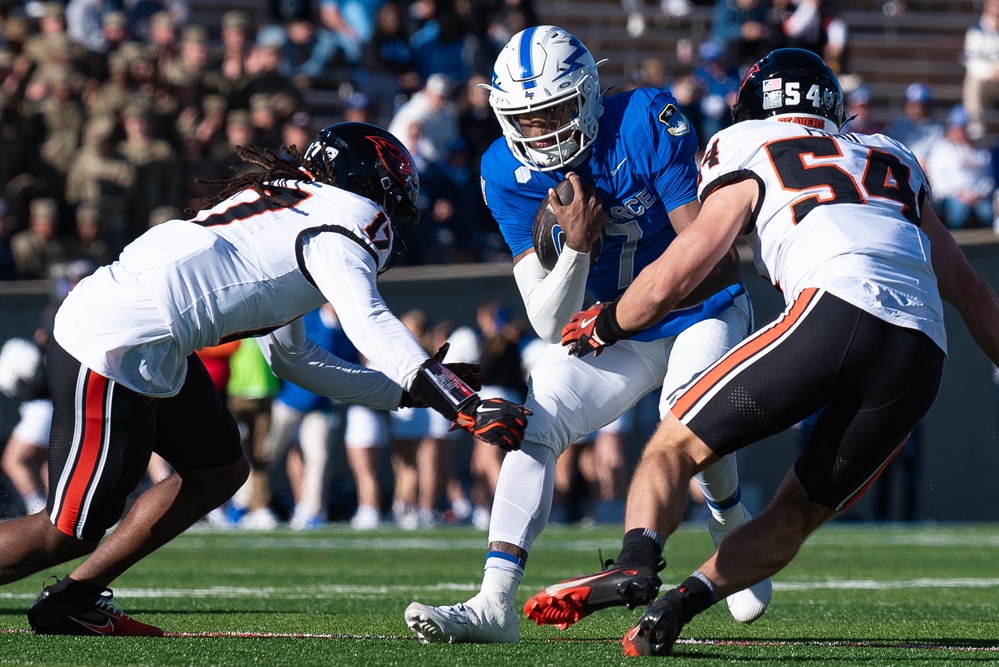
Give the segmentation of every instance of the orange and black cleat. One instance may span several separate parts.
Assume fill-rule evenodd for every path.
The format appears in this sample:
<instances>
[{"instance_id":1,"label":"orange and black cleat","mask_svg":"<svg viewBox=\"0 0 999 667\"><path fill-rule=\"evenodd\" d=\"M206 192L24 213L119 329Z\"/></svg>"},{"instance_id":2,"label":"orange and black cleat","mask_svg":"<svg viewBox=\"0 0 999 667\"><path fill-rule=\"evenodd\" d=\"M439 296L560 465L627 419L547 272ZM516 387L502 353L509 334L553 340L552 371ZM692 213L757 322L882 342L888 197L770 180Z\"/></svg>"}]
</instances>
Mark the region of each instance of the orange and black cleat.
<instances>
[{"instance_id":1,"label":"orange and black cleat","mask_svg":"<svg viewBox=\"0 0 999 667\"><path fill-rule=\"evenodd\" d=\"M630 609L650 603L655 597L662 583L657 573L665 567L665 561L660 559L656 566L611 566L601 572L569 579L548 587L531 597L526 603L524 609L525 616L540 625L552 625L564 630L595 611L616 606L626 606Z\"/></svg>"}]
</instances>

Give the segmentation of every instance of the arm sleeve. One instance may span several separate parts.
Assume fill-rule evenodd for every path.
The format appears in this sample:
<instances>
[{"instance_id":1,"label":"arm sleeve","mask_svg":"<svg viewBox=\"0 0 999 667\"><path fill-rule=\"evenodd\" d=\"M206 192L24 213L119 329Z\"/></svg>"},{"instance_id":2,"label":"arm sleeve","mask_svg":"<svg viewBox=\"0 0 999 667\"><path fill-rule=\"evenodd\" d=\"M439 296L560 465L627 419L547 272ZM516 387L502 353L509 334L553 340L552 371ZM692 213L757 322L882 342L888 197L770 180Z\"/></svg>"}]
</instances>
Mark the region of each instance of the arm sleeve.
<instances>
[{"instance_id":1,"label":"arm sleeve","mask_svg":"<svg viewBox=\"0 0 999 667\"><path fill-rule=\"evenodd\" d=\"M382 373L338 358L306 338L302 321L298 319L266 336L257 339L257 343L269 365L277 376L316 394L376 409L393 410L398 406L402 391L401 387Z\"/></svg>"},{"instance_id":2,"label":"arm sleeve","mask_svg":"<svg viewBox=\"0 0 999 667\"><path fill-rule=\"evenodd\" d=\"M352 240L334 232L322 232L304 241L303 256L305 264L316 286L334 307L345 333L367 360L394 382L404 388L409 389L420 367L429 357L409 330L390 310L377 290L376 281L377 270L374 258L361 246Z\"/></svg>"},{"instance_id":3,"label":"arm sleeve","mask_svg":"<svg viewBox=\"0 0 999 667\"><path fill-rule=\"evenodd\" d=\"M581 253L565 246L551 274L546 274L535 254L527 254L514 267L514 276L526 308L529 320L539 337L550 343L560 342L562 328L571 316L583 308L586 291L586 281L589 270L589 253Z\"/></svg>"}]
</instances>

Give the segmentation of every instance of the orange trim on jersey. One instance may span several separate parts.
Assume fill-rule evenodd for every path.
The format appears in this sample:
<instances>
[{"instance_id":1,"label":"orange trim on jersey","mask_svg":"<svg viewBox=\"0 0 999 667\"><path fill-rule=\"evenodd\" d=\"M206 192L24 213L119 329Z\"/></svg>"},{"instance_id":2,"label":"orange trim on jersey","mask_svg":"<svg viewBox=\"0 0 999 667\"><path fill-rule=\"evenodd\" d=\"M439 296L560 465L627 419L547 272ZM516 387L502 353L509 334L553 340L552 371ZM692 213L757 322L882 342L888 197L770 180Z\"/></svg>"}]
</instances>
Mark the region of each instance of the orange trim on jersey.
<instances>
[{"instance_id":1,"label":"orange trim on jersey","mask_svg":"<svg viewBox=\"0 0 999 667\"><path fill-rule=\"evenodd\" d=\"M802 291L788 312L774 325L735 349L697 379L678 399L671 410L672 415L680 419L709 392L745 361L771 345L799 322L802 316L819 291L817 288L809 288Z\"/></svg>"},{"instance_id":2,"label":"orange trim on jersey","mask_svg":"<svg viewBox=\"0 0 999 667\"><path fill-rule=\"evenodd\" d=\"M64 492L57 519L56 526L60 531L74 536L88 489L94 481L100 459L105 437L106 423L104 418L106 392L110 380L92 371L87 371L87 378L84 385L82 424L78 453L74 461L70 462L73 468Z\"/></svg>"}]
</instances>

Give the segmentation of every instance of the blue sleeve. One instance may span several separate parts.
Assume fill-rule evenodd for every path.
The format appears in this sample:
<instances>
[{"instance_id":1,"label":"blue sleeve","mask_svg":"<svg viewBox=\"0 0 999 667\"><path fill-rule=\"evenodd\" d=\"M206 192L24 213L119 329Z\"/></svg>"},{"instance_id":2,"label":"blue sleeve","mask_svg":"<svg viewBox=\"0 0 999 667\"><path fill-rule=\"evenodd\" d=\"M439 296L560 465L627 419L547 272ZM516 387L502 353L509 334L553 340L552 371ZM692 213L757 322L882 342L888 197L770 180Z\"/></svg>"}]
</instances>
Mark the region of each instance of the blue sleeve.
<instances>
[{"instance_id":1,"label":"blue sleeve","mask_svg":"<svg viewBox=\"0 0 999 667\"><path fill-rule=\"evenodd\" d=\"M654 175L656 189L667 211L671 211L681 206L697 199L697 179L698 169L696 159L698 144L696 131L693 125L680 111L676 100L670 93L660 92L651 101L649 119L652 150L647 152L652 162L648 165L649 173Z\"/></svg>"},{"instance_id":2,"label":"blue sleeve","mask_svg":"<svg viewBox=\"0 0 999 667\"><path fill-rule=\"evenodd\" d=\"M528 184L518 184L512 176L516 168L506 162L516 161L503 146L501 151L496 143L482 155L481 170L483 197L514 257L533 248L532 234L534 217L547 192L536 193L537 187L532 187Z\"/></svg>"}]
</instances>

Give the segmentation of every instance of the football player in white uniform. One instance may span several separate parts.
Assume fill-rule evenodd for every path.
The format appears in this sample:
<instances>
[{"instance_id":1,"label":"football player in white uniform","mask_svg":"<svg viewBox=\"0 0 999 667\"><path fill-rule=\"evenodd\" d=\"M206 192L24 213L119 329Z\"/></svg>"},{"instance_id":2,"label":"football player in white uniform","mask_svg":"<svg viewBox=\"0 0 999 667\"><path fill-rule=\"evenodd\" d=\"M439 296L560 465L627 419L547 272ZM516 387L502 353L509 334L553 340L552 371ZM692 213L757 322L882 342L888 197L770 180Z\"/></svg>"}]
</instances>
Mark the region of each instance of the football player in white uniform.
<instances>
[{"instance_id":1,"label":"football player in white uniform","mask_svg":"<svg viewBox=\"0 0 999 667\"><path fill-rule=\"evenodd\" d=\"M154 227L126 247L118 260L79 283L58 310L46 366L54 409L49 461L50 487L45 512L0 524L0 583L6 583L74 558L92 554L66 577L44 589L27 614L31 626L39 634L162 635L161 629L136 621L111 605L109 584L125 570L231 497L249 474L235 422L219 398L195 350L229 340L270 334L258 342L276 374L316 393L381 409L418 405L433 407L478 437L505 448L517 448L526 423L526 410L505 400L482 400L462 377L474 382L478 370L464 365L452 368L429 356L385 304L376 287L376 277L404 247L399 236L418 220L418 178L411 156L395 137L371 124L341 123L324 128L304 154L291 147L291 161L252 149L240 149L241 158L257 168L220 183L224 190L191 220L173 220ZM299 317L327 301L334 305L349 339L382 373L344 362L307 340ZM152 451L163 457L176 472L142 494L103 543L105 531L120 519L127 498L141 480Z\"/></svg>"},{"instance_id":2,"label":"football player in white uniform","mask_svg":"<svg viewBox=\"0 0 999 667\"><path fill-rule=\"evenodd\" d=\"M843 133L843 94L835 75L817 55L798 49L778 49L749 69L732 112L736 124L711 138L701 164L701 211L693 225L613 303L600 305L572 317L563 331L563 342L575 355L598 351L652 324L690 290L739 235L748 235L758 267L785 295L787 309L670 397L670 411L646 447L629 492L626 528L648 527L668 537L681 520L689 477L720 457L783 430L814 413L820 413L799 457L763 513L726 537L711 558L681 584L655 601L623 639L627 655L669 655L683 625L716 601L776 573L792 560L806 537L857 499L894 457L935 400L946 355L943 298L955 306L978 344L994 362L999 361L999 301L931 209L928 182L914 155L904 145L885 136Z\"/></svg>"},{"instance_id":3,"label":"football player in white uniform","mask_svg":"<svg viewBox=\"0 0 999 667\"><path fill-rule=\"evenodd\" d=\"M560 329L570 315L583 307L587 292L604 302L617 298L643 267L656 260L696 214L697 138L671 94L657 89L640 89L604 97L593 57L579 39L555 25L531 26L513 37L496 59L489 100L505 132L482 157L483 194L514 256L514 275L534 330L550 344L532 370L527 405L534 414L521 451L505 456L493 502L481 592L462 604L435 606L414 602L404 611L408 627L424 642L517 642L519 619L515 598L531 547L548 522L553 495L556 460L575 440L617 419L649 392L659 390L661 411L670 392L692 378L752 330L752 315L734 250L713 279L705 280L698 296L666 316L639 337L597 358L575 359L558 345ZM529 600L523 612L534 622L565 628L603 606L648 604L659 590L662 561L635 568L631 554L662 552L657 534L639 530L625 536L623 553L599 578L572 588L556 587ZM750 517L740 500L736 457L728 457L698 477L711 511L708 528L715 541ZM567 179L574 186L574 200L566 207L551 203L567 240L554 266L545 266L532 246L533 217L556 184ZM736 620L749 623L763 615L772 594L768 581L729 597L729 609ZM591 245L603 233L599 256L591 263Z\"/></svg>"}]
</instances>

